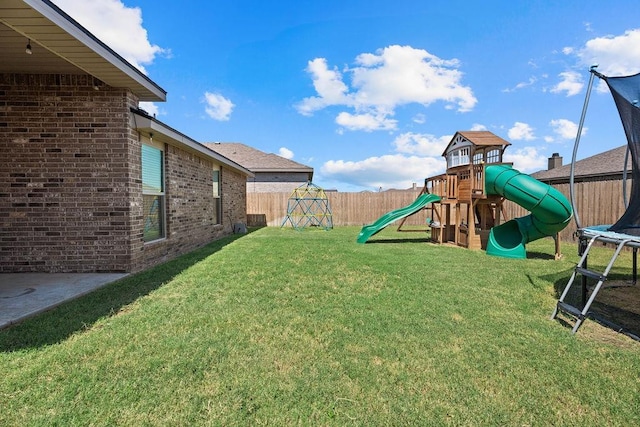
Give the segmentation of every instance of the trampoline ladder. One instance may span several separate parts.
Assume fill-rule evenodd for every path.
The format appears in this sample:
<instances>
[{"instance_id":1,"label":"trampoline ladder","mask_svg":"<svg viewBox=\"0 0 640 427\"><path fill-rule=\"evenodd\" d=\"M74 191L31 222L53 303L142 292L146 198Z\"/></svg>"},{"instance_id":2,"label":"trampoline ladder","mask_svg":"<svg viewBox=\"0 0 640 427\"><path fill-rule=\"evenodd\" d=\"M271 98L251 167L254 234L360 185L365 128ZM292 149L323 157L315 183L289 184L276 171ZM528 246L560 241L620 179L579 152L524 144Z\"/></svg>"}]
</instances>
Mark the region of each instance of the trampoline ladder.
<instances>
[{"instance_id":1,"label":"trampoline ladder","mask_svg":"<svg viewBox=\"0 0 640 427\"><path fill-rule=\"evenodd\" d=\"M624 240L619 243L603 274L584 267L590 250L593 244L600 236L596 235L590 240L583 253L558 301L555 309L551 317L552 321L561 312L568 314L576 319L575 323L572 330L572 334L575 334L587 315L591 306L607 277L611 269L622 249L630 240ZM578 275L591 278L596 279L597 283L582 310L564 301L573 283Z\"/></svg>"}]
</instances>

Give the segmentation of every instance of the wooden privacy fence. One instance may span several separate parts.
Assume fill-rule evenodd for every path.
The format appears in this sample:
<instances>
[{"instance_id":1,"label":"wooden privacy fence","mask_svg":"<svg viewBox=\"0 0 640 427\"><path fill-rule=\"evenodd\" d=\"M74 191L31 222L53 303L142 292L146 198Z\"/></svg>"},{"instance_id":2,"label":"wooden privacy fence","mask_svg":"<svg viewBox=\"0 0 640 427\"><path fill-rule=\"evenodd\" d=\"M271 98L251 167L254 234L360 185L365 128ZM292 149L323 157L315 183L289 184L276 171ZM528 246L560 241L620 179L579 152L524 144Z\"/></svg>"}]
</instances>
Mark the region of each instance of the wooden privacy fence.
<instances>
[{"instance_id":1,"label":"wooden privacy fence","mask_svg":"<svg viewBox=\"0 0 640 427\"><path fill-rule=\"evenodd\" d=\"M618 177L603 178L599 177L574 183L576 208L582 227L615 223L625 212L624 200L622 190L622 179ZM530 212L512 202L507 201L504 206L508 218L514 218L526 215ZM573 241L577 229L575 219L572 219L569 225L560 232L560 239L564 241ZM570 200L570 188L569 183L563 183L552 185ZM628 194L631 186L631 180L627 184Z\"/></svg>"},{"instance_id":2,"label":"wooden privacy fence","mask_svg":"<svg viewBox=\"0 0 640 427\"><path fill-rule=\"evenodd\" d=\"M420 189L415 190L392 190L381 192L326 192L332 212L334 226L360 226L371 223L387 212L409 205L419 196ZM605 179L599 178L575 183L575 195L578 213L583 226L606 224L613 224L625 211L622 190L622 181L618 176ZM280 226L287 214L287 203L291 193L247 193L247 221L249 226ZM504 208L507 220L527 215L530 213L513 202L505 201ZM423 210L408 218L405 224L412 226L426 226L430 214L430 210ZM572 241L576 228L574 219L560 234L561 240ZM570 200L569 183L553 185ZM399 221L390 226L397 227ZM630 190L631 182L627 186Z\"/></svg>"},{"instance_id":3,"label":"wooden privacy fence","mask_svg":"<svg viewBox=\"0 0 640 427\"><path fill-rule=\"evenodd\" d=\"M359 225L359 226L373 222L382 215L388 212L411 204L420 195L420 189L416 190L375 192L326 192L332 213L333 226ZM287 205L290 193L247 193L247 201L248 225L281 226L287 214ZM406 219L406 225L426 225L427 211L422 211Z\"/></svg>"}]
</instances>

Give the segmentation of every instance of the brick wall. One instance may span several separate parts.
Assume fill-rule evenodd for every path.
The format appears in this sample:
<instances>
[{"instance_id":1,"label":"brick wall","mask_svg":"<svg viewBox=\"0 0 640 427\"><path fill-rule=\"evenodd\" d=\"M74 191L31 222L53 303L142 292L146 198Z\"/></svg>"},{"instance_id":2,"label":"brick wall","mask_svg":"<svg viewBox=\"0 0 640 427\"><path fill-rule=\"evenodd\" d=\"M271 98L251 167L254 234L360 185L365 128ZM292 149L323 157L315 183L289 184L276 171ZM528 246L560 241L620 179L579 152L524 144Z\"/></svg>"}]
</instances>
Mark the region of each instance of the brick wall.
<instances>
[{"instance_id":1,"label":"brick wall","mask_svg":"<svg viewBox=\"0 0 640 427\"><path fill-rule=\"evenodd\" d=\"M232 233L233 222L246 222L246 177L222 167L222 213L221 224L215 224L212 174L213 168L212 160L170 145L165 146L165 160L166 186L165 193L167 210L166 227L168 238L146 244L142 243L142 235L139 236L143 252L143 258L140 262L140 268L146 268L193 250L219 238Z\"/></svg>"},{"instance_id":2,"label":"brick wall","mask_svg":"<svg viewBox=\"0 0 640 427\"><path fill-rule=\"evenodd\" d=\"M0 74L0 272L135 272L182 254L232 232L233 222L246 222L246 176L222 168L222 192L223 212L222 225L213 225L212 159L170 145L166 146L165 157L167 212L167 239L145 245L142 234L144 224L141 173L141 137L135 129L129 108L137 106L137 98L127 91L101 85L96 91L92 77L81 75L28 75Z\"/></svg>"},{"instance_id":3,"label":"brick wall","mask_svg":"<svg viewBox=\"0 0 640 427\"><path fill-rule=\"evenodd\" d=\"M247 185L246 176L233 171L224 167L221 174L222 176L222 222L226 228L233 227L233 223L247 223L246 211L247 201Z\"/></svg>"},{"instance_id":4,"label":"brick wall","mask_svg":"<svg viewBox=\"0 0 640 427\"><path fill-rule=\"evenodd\" d=\"M129 197L131 176L128 166L130 161L128 110L138 102L131 94L123 90L101 86L96 91L92 77L84 75L28 75L0 74L0 272L64 272L127 271L131 270L129 206Z\"/></svg>"}]
</instances>

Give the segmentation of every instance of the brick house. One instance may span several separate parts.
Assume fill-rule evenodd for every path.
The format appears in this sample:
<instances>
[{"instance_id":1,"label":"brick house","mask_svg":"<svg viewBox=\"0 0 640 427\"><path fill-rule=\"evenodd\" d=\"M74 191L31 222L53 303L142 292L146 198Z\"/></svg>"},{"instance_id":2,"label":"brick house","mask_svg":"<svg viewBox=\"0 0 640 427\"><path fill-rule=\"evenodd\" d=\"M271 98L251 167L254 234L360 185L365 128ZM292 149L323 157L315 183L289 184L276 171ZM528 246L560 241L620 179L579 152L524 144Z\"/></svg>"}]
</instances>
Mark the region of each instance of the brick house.
<instances>
[{"instance_id":1,"label":"brick house","mask_svg":"<svg viewBox=\"0 0 640 427\"><path fill-rule=\"evenodd\" d=\"M313 180L313 168L272 153L266 153L241 143L205 143L205 145L220 154L250 170L254 175L247 178L247 192L252 193L279 192L291 193L297 187Z\"/></svg>"},{"instance_id":2,"label":"brick house","mask_svg":"<svg viewBox=\"0 0 640 427\"><path fill-rule=\"evenodd\" d=\"M165 102L166 92L48 0L3 0L0 4L0 172L0 272L135 272L176 257L232 232L234 223L246 223L246 181L252 172L150 116L138 107L138 101Z\"/></svg>"},{"instance_id":3,"label":"brick house","mask_svg":"<svg viewBox=\"0 0 640 427\"><path fill-rule=\"evenodd\" d=\"M625 185L625 162L627 146L623 145L576 161L574 167L574 218L578 217L583 226L606 224L613 224L622 216L626 209L626 204L623 190L627 187L627 194L633 184L631 158L627 159L627 180ZM531 174L536 179L552 186L560 191L570 200L572 191L570 183L571 159L563 165L563 158L556 152L548 160L548 168ZM560 232L560 239L566 241L575 241L575 233L577 229L576 221L572 221L565 229ZM510 203L507 207L507 216L512 217L522 216L521 208Z\"/></svg>"},{"instance_id":4,"label":"brick house","mask_svg":"<svg viewBox=\"0 0 640 427\"><path fill-rule=\"evenodd\" d=\"M589 181L593 182L609 180L621 180L623 176L627 146L625 145L576 161L574 172L574 181L579 182ZM531 175L535 178L551 185L569 182L570 176L571 162L568 164L563 164L563 159L558 153L554 153L548 160L548 169L536 172ZM631 161L629 156L627 171L631 180Z\"/></svg>"}]
</instances>

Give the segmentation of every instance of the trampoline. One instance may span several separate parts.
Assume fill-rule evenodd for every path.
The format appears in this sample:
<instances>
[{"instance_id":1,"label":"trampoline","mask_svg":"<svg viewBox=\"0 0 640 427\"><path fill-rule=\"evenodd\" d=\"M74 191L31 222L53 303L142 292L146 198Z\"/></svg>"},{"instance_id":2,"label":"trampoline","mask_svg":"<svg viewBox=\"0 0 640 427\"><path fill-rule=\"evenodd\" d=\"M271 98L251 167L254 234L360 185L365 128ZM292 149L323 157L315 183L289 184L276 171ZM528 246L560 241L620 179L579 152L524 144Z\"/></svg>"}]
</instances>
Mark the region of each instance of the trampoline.
<instances>
[{"instance_id":1,"label":"trampoline","mask_svg":"<svg viewBox=\"0 0 640 427\"><path fill-rule=\"evenodd\" d=\"M578 250L581 257L559 299L551 318L555 319L560 313L568 314L575 322L571 332L575 334L583 322L590 314L591 306L606 280L620 252L626 247L631 248L633 255L632 284L636 284L637 274L637 252L640 247L640 110L639 106L640 94L640 74L617 77L608 77L596 71L596 66L592 66L584 104L574 146L570 176L570 196L577 228L577 236L579 240ZM595 76L608 85L621 119L627 141L627 156L625 163L631 158L632 172L632 181L629 201L625 197L626 210L614 224L582 226L576 206L574 187L574 180L576 157L589 100ZM595 242L610 244L616 248L604 272L588 269L588 254ZM581 285L581 297L580 304L567 302L567 297L572 287L578 281ZM590 278L597 282L590 292L586 281ZM623 194L626 194L626 167L623 179Z\"/></svg>"}]
</instances>

